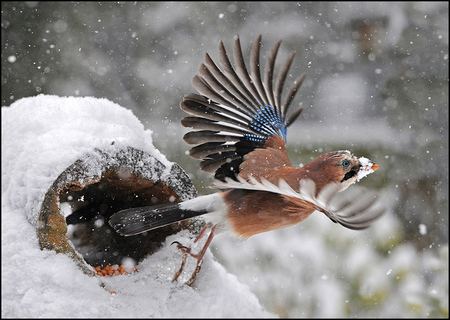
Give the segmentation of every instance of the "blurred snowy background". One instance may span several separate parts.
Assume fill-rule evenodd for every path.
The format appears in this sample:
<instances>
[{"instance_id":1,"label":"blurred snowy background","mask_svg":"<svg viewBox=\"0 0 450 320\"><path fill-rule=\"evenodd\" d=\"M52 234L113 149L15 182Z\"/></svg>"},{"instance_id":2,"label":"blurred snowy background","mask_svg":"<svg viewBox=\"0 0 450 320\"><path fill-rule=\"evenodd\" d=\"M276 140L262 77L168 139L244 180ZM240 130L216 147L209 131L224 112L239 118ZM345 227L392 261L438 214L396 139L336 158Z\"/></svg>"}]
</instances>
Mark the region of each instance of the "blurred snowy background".
<instances>
[{"instance_id":1,"label":"blurred snowy background","mask_svg":"<svg viewBox=\"0 0 450 320\"><path fill-rule=\"evenodd\" d=\"M207 52L216 60L219 40L231 53L235 35L239 34L244 52L248 56L251 45L259 33L263 35L262 62L274 43L283 38L278 60L283 61L292 50L298 51L291 74L292 79L306 71L308 75L294 103L304 105L305 111L288 132L288 151L294 165L306 163L323 153L339 149L350 149L357 155L368 157L380 165L380 170L359 183L384 195L390 211L369 230L361 232L347 230L316 214L297 226L256 236L240 243L225 236L216 237L211 248L214 256L256 294L266 309L284 317L448 317L448 2L353 3L325 2L304 3L286 2L214 2L200 3L88 2L74 3L52 2L8 2L2 1L2 106L8 106L18 99L43 93L64 96L90 96L108 99L132 110L145 126L153 131L153 143L169 160L177 162L190 176L200 194L210 193L211 176L199 171L198 162L185 154L189 147L181 138L187 130L178 123L185 115L178 106L183 96L193 91L191 80Z\"/></svg>"}]
</instances>

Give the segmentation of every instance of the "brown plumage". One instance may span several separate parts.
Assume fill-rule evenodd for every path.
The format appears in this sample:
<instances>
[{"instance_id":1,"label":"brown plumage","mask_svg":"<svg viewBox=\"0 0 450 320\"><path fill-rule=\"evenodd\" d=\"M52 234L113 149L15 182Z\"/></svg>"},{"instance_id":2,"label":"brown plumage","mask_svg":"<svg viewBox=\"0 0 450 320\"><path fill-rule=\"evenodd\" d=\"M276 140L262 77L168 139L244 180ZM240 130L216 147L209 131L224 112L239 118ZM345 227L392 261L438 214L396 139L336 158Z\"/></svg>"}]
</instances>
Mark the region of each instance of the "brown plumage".
<instances>
[{"instance_id":1,"label":"brown plumage","mask_svg":"<svg viewBox=\"0 0 450 320\"><path fill-rule=\"evenodd\" d=\"M214 186L222 191L178 203L123 210L111 217L110 224L120 233L127 236L136 234L199 215L205 215L207 222L195 241L196 242L209 232L206 242L200 252L193 253L191 248L177 244L184 254L181 269L175 274L174 281L180 276L188 255L197 259L197 267L187 284L192 285L200 269L205 252L216 233L225 231L244 239L253 235L294 225L304 220L315 211L321 211L333 221L351 229L364 229L383 214L384 210L377 205L377 196L362 188L353 188L345 193L348 197L342 197L338 194L363 177L377 170L378 166L368 159L355 157L348 151L335 151L323 155L300 168L293 167L286 151L286 129L301 113L302 107L288 113L292 102L305 77L301 75L294 81L283 100L282 91L295 55L291 54L281 66L273 85L275 62L281 42L277 42L268 55L262 79L259 60L261 41L260 35L253 44L250 56L250 74L246 68L239 38L236 38L233 54L236 67L232 66L222 41L219 46L220 69L207 53L205 57L206 64L200 65L199 74L194 76L193 85L200 94L191 93L185 96L180 107L190 115L181 121L182 125L194 129L183 137L186 142L193 145L189 155L200 160L201 170L213 173L216 180Z\"/></svg>"}]
</instances>

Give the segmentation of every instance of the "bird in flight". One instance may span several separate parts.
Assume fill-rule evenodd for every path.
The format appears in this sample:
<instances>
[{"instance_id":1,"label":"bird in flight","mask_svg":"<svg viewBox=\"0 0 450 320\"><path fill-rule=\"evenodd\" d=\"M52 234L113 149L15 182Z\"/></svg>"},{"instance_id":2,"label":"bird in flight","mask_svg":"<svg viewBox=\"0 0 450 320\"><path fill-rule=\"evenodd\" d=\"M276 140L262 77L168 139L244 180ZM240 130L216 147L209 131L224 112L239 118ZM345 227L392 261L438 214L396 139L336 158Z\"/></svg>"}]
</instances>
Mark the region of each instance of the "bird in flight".
<instances>
[{"instance_id":1,"label":"bird in flight","mask_svg":"<svg viewBox=\"0 0 450 320\"><path fill-rule=\"evenodd\" d=\"M219 47L219 58L221 69L207 54L192 82L199 94L192 93L185 96L179 107L190 115L181 120L181 125L194 129L182 138L189 144L194 145L190 150L190 156L200 160L201 169L214 175L214 187L220 191L181 202L127 209L118 212L109 219L110 224L120 235L131 236L197 216L204 215L206 223L195 240L194 244L208 233L207 241L198 252L193 252L193 247L187 247L175 242L183 254L182 265L172 280L178 279L189 256L197 259L197 265L187 284L192 286L201 267L204 255L215 234L222 232L228 232L239 238L245 239L253 235L294 225L300 223L316 211L322 212L332 221L350 229L365 229L384 213L385 209L380 207L377 195L363 188L354 187L342 194L338 194L362 178L378 169L378 165L363 157L357 157L347 150L334 151L322 155L300 168L293 167L286 150L286 139L287 129L301 114L302 108L288 112L293 100L305 78L305 74L299 75L282 99L282 91L295 55L294 51L280 67L275 78L274 72L275 62L282 40L276 43L268 54L263 76L260 69L261 34L253 44L250 55L250 73L246 67L239 37L236 37L233 52L234 68L221 41Z\"/></svg>"}]
</instances>

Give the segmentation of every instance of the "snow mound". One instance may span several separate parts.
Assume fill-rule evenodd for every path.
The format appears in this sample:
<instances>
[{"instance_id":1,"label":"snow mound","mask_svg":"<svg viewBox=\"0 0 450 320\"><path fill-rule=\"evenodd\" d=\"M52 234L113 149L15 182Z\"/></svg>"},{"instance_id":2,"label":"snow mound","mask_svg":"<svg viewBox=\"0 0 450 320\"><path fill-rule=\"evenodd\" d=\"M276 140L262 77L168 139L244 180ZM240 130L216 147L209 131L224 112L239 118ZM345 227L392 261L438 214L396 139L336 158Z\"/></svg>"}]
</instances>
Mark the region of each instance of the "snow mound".
<instances>
[{"instance_id":1,"label":"snow mound","mask_svg":"<svg viewBox=\"0 0 450 320\"><path fill-rule=\"evenodd\" d=\"M145 130L143 125L132 112L106 99L100 99L89 97L80 98L74 97L60 97L48 95L39 95L35 97L20 99L8 107L2 107L2 197L4 204L12 208L24 210L28 220L35 226L37 220L40 204L46 192L61 172L82 156L96 148L103 150L113 150L122 149L128 146L147 152L159 160L170 170L172 164L152 145L151 130Z\"/></svg>"},{"instance_id":2,"label":"snow mound","mask_svg":"<svg viewBox=\"0 0 450 320\"><path fill-rule=\"evenodd\" d=\"M193 288L186 286L181 282L172 283L171 278L181 262L181 254L170 244L175 240L188 236L188 232L184 230L167 238L161 249L141 262L136 273L108 278L88 276L82 272L68 256L47 250L40 250L36 226L42 202L47 191L58 176L70 165L94 149L106 152L130 147L146 152L162 163L169 174L173 164L152 145L152 135L130 111L106 99L39 95L19 100L8 107L2 107L2 317L269 317L273 315L265 311L248 288L231 275L207 252L202 270Z\"/></svg>"}]
</instances>

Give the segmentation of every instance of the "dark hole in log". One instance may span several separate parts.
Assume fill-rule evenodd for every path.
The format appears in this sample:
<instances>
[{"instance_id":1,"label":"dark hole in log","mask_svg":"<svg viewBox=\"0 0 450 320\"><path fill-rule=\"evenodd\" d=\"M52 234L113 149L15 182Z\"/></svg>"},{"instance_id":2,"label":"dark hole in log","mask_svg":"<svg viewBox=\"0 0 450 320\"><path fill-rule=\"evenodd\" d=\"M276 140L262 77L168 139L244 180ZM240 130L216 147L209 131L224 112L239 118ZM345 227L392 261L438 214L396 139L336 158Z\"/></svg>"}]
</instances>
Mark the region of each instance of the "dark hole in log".
<instances>
[{"instance_id":1,"label":"dark hole in log","mask_svg":"<svg viewBox=\"0 0 450 320\"><path fill-rule=\"evenodd\" d=\"M174 234L183 229L189 229L198 228L198 222L193 219L167 226L134 236L126 237L119 235L108 224L109 217L120 210L135 207L154 205L180 201L180 197L190 198L196 195L196 191L188 177L178 165L173 164L168 178L164 180L159 178L162 174L164 167L161 162L139 150L129 148L112 156L97 150L104 162L101 174L93 177L88 174L91 160L78 161L67 169L61 174L47 193L41 211L39 232L41 247L68 254L73 257L82 268L86 271L83 260L92 266L99 266L103 268L107 265L123 264L125 258L132 258L136 264L158 250L167 236ZM158 178L150 179L145 171L141 168L149 165ZM70 216L59 211L65 208L71 211ZM75 249L73 250L68 242L66 232ZM95 166L99 161L95 157ZM67 225L71 226L67 233ZM107 165L114 162L113 166ZM66 215L66 219L61 217Z\"/></svg>"},{"instance_id":2,"label":"dark hole in log","mask_svg":"<svg viewBox=\"0 0 450 320\"><path fill-rule=\"evenodd\" d=\"M87 186L83 189L74 191L68 190L60 197L61 204L65 202L69 203L73 209L72 214L66 218L67 225L72 225L70 239L79 253L81 253L86 261L93 266L100 265L103 269L106 265L117 264L121 265L124 258L131 258L138 262L148 255L153 253L160 248L161 244L168 235L173 234L188 226L186 222L175 224L135 236L125 237L118 234L109 226L108 221L111 215L123 209L148 205L179 201L177 194L161 182L157 183L139 178L133 173L127 174L125 179L119 172L108 171L99 182Z\"/></svg>"}]
</instances>

